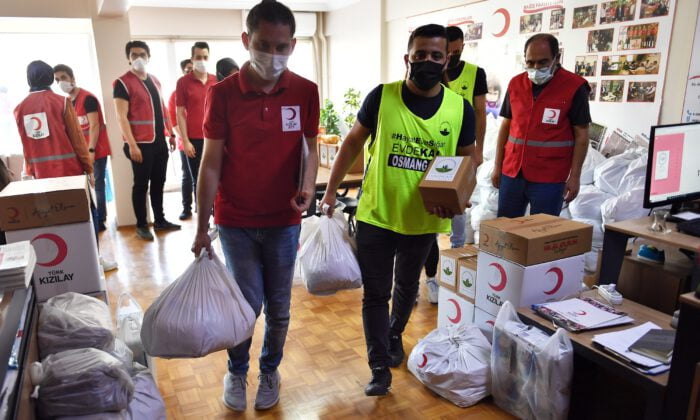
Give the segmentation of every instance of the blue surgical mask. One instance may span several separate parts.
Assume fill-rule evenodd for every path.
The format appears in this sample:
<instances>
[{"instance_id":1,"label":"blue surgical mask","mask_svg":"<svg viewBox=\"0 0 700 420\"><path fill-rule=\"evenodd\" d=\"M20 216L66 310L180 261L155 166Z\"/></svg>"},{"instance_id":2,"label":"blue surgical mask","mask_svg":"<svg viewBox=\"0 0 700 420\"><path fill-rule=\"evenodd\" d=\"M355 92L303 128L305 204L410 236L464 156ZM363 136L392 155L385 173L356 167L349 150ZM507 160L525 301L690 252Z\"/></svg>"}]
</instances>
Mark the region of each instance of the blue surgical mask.
<instances>
[{"instance_id":1,"label":"blue surgical mask","mask_svg":"<svg viewBox=\"0 0 700 420\"><path fill-rule=\"evenodd\" d=\"M553 71L554 65L538 69L532 68L526 68L527 74L528 72L528 77L533 83L537 85L541 85L549 81L553 76Z\"/></svg>"}]
</instances>

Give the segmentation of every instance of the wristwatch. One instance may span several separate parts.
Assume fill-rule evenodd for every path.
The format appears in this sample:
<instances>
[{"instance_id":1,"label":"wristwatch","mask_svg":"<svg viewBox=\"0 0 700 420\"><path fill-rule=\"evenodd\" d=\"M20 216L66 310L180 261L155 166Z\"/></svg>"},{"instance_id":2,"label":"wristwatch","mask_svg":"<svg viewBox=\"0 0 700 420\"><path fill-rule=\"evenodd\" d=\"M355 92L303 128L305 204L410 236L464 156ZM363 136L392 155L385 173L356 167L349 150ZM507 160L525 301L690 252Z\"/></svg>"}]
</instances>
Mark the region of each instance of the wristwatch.
<instances>
[{"instance_id":1,"label":"wristwatch","mask_svg":"<svg viewBox=\"0 0 700 420\"><path fill-rule=\"evenodd\" d=\"M96 152L95 151L95 149L93 148L89 148L89 152L92 153Z\"/></svg>"}]
</instances>

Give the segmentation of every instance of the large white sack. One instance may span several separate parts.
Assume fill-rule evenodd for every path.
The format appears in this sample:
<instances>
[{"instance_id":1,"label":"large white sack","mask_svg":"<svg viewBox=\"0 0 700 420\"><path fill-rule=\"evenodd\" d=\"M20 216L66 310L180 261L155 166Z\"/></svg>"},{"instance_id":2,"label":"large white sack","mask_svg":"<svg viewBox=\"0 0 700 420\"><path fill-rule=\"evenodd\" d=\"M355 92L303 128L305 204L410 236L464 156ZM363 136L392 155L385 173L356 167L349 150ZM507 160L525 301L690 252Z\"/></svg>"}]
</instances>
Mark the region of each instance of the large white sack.
<instances>
[{"instance_id":1,"label":"large white sack","mask_svg":"<svg viewBox=\"0 0 700 420\"><path fill-rule=\"evenodd\" d=\"M502 118L497 118L489 114L488 113L486 120L486 128L485 133L483 154L484 160L491 160L495 159L496 152L497 146L497 140Z\"/></svg>"},{"instance_id":2,"label":"large white sack","mask_svg":"<svg viewBox=\"0 0 700 420\"><path fill-rule=\"evenodd\" d=\"M41 363L36 362L32 369L39 371L31 375L38 387L38 405L40 416L45 417L87 415L126 409L133 395L134 383L124 368L122 362L104 351L92 348L84 348L65 351L50 355Z\"/></svg>"},{"instance_id":3,"label":"large white sack","mask_svg":"<svg viewBox=\"0 0 700 420\"><path fill-rule=\"evenodd\" d=\"M496 212L489 209L485 206L480 204L473 208L471 215L471 226L475 232L480 230L480 225L482 221L487 220L496 219Z\"/></svg>"},{"instance_id":4,"label":"large white sack","mask_svg":"<svg viewBox=\"0 0 700 420\"><path fill-rule=\"evenodd\" d=\"M569 207L570 214L574 220L585 219L600 220L601 214L600 209L603 202L615 196L599 189L594 185L583 185L580 189L579 193L575 199L570 202Z\"/></svg>"},{"instance_id":5,"label":"large white sack","mask_svg":"<svg viewBox=\"0 0 700 420\"><path fill-rule=\"evenodd\" d=\"M594 183L594 172L596 167L607 159L597 150L589 146L588 148L586 157L583 164L582 169L580 180L580 185L586 185Z\"/></svg>"},{"instance_id":6,"label":"large white sack","mask_svg":"<svg viewBox=\"0 0 700 420\"><path fill-rule=\"evenodd\" d=\"M506 301L498 313L493 332L493 346L491 354L492 392L494 403L518 418L530 420L565 420L568 413L573 372L573 348L569 337L564 329L560 328L551 336L534 327L522 324L512 304Z\"/></svg>"},{"instance_id":7,"label":"large white sack","mask_svg":"<svg viewBox=\"0 0 700 420\"><path fill-rule=\"evenodd\" d=\"M476 184L473 192L469 200L472 206L472 208L479 204L480 202L480 192L482 187L480 185Z\"/></svg>"},{"instance_id":8,"label":"large white sack","mask_svg":"<svg viewBox=\"0 0 700 420\"><path fill-rule=\"evenodd\" d=\"M643 208L644 188L638 188L620 194L619 196L608 199L601 205L601 212L603 224L607 224L632 219L640 218L648 215L649 209Z\"/></svg>"},{"instance_id":9,"label":"large white sack","mask_svg":"<svg viewBox=\"0 0 700 420\"><path fill-rule=\"evenodd\" d=\"M485 160L477 169L477 176L476 174L477 184L480 186L490 187L493 188L493 184L491 178L495 164L495 160Z\"/></svg>"},{"instance_id":10,"label":"large white sack","mask_svg":"<svg viewBox=\"0 0 700 420\"><path fill-rule=\"evenodd\" d=\"M472 324L455 327L446 327L435 329L415 345L407 361L407 368L414 375L428 388L460 407L467 407L475 404L490 394L490 361L491 345L478 327Z\"/></svg>"},{"instance_id":11,"label":"large white sack","mask_svg":"<svg viewBox=\"0 0 700 420\"><path fill-rule=\"evenodd\" d=\"M611 194L617 194L622 178L631 162L638 156L634 153L631 152L611 157L597 166L594 171L594 183L599 189Z\"/></svg>"},{"instance_id":12,"label":"large white sack","mask_svg":"<svg viewBox=\"0 0 700 420\"><path fill-rule=\"evenodd\" d=\"M332 294L340 290L358 288L362 286L362 279L358 261L355 255L353 243L347 232L347 223L342 213L336 211L331 218L323 215L315 226L315 231L310 232L307 239L300 248L299 255L301 265L302 279L308 291L313 294L324 295Z\"/></svg>"},{"instance_id":13,"label":"large white sack","mask_svg":"<svg viewBox=\"0 0 700 420\"><path fill-rule=\"evenodd\" d=\"M572 219L571 213L570 212L568 204L567 206L563 207L559 215L559 217L567 219Z\"/></svg>"},{"instance_id":14,"label":"large white sack","mask_svg":"<svg viewBox=\"0 0 700 420\"><path fill-rule=\"evenodd\" d=\"M643 155L638 158L633 160L627 168L620 182L618 189L619 194L635 189L644 188L645 186L647 166L647 155Z\"/></svg>"},{"instance_id":15,"label":"large white sack","mask_svg":"<svg viewBox=\"0 0 700 420\"><path fill-rule=\"evenodd\" d=\"M497 214L498 208L499 190L490 186L481 186L480 191L480 197L479 204L485 207L490 211Z\"/></svg>"},{"instance_id":16,"label":"large white sack","mask_svg":"<svg viewBox=\"0 0 700 420\"><path fill-rule=\"evenodd\" d=\"M38 328L38 341L40 357L42 361L48 355L66 350L91 347L107 351L113 350L114 342L111 316L107 304L100 300L83 294L68 292L51 298L41 307Z\"/></svg>"},{"instance_id":17,"label":"large white sack","mask_svg":"<svg viewBox=\"0 0 700 420\"><path fill-rule=\"evenodd\" d=\"M602 220L599 213L597 220L589 219L575 219L575 221L585 223L590 225L593 227L592 240L592 247L602 248L603 245L604 233L602 222Z\"/></svg>"},{"instance_id":18,"label":"large white sack","mask_svg":"<svg viewBox=\"0 0 700 420\"><path fill-rule=\"evenodd\" d=\"M595 273L597 269L600 248L593 247L592 250L584 254L584 268L587 273Z\"/></svg>"},{"instance_id":19,"label":"large white sack","mask_svg":"<svg viewBox=\"0 0 700 420\"><path fill-rule=\"evenodd\" d=\"M234 347L252 336L256 315L228 270L214 253L210 259L204 250L178 279L168 286L158 297L146 311L141 331L141 340L147 353L152 356L168 358L178 358L201 357L213 352Z\"/></svg>"}]
</instances>

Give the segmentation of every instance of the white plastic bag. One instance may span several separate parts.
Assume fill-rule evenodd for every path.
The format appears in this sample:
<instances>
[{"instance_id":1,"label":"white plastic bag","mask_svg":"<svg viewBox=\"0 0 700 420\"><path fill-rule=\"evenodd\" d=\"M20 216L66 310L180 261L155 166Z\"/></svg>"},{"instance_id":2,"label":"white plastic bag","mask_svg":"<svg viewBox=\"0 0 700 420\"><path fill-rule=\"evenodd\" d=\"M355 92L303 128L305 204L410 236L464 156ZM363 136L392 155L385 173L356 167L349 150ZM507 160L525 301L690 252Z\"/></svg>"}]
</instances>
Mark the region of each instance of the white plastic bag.
<instances>
[{"instance_id":1,"label":"white plastic bag","mask_svg":"<svg viewBox=\"0 0 700 420\"><path fill-rule=\"evenodd\" d=\"M126 409L133 395L135 385L128 373L124 370L122 362L104 351L92 348L84 348L65 351L50 355L42 362L36 364L39 371L38 375L38 406L41 417L71 416L95 414Z\"/></svg>"},{"instance_id":2,"label":"white plastic bag","mask_svg":"<svg viewBox=\"0 0 700 420\"><path fill-rule=\"evenodd\" d=\"M644 187L621 193L618 197L613 197L605 201L601 206L601 212L603 224L607 224L626 220L640 218L645 216L649 213L649 209L643 208Z\"/></svg>"},{"instance_id":3,"label":"white plastic bag","mask_svg":"<svg viewBox=\"0 0 700 420\"><path fill-rule=\"evenodd\" d=\"M583 185L593 184L594 180L594 174L595 168L607 159L597 150L589 146L588 148L586 157L583 164L582 169L580 180L580 184Z\"/></svg>"},{"instance_id":4,"label":"white plastic bag","mask_svg":"<svg viewBox=\"0 0 700 420\"><path fill-rule=\"evenodd\" d=\"M128 420L166 420L166 409L165 404L151 373L147 370L138 373L132 378L135 386L133 398L129 404L125 418Z\"/></svg>"},{"instance_id":5,"label":"white plastic bag","mask_svg":"<svg viewBox=\"0 0 700 420\"><path fill-rule=\"evenodd\" d=\"M491 178L495 164L495 160L485 160L477 169L477 173L476 177L478 186L484 186L493 188L493 186Z\"/></svg>"},{"instance_id":6,"label":"white plastic bag","mask_svg":"<svg viewBox=\"0 0 700 420\"><path fill-rule=\"evenodd\" d=\"M471 215L471 225L475 232L478 232L480 229L480 225L482 221L494 219L496 218L496 212L491 210L484 205L480 204L473 208Z\"/></svg>"},{"instance_id":7,"label":"white plastic bag","mask_svg":"<svg viewBox=\"0 0 700 420\"><path fill-rule=\"evenodd\" d=\"M482 186L480 189L480 199L479 203L483 206L490 212L497 213L498 209L499 191L498 189L492 187Z\"/></svg>"},{"instance_id":8,"label":"white plastic bag","mask_svg":"<svg viewBox=\"0 0 700 420\"><path fill-rule=\"evenodd\" d=\"M168 358L184 358L201 357L213 352L234 347L252 336L256 317L254 312L226 267L214 253L210 260L204 250L181 276L165 289L146 311L141 332L141 340L147 353L152 356Z\"/></svg>"},{"instance_id":9,"label":"white plastic bag","mask_svg":"<svg viewBox=\"0 0 700 420\"><path fill-rule=\"evenodd\" d=\"M645 154L632 161L628 167L621 180L618 189L618 193L620 194L636 189L644 188L645 186L647 167L647 162L648 156Z\"/></svg>"},{"instance_id":10,"label":"white plastic bag","mask_svg":"<svg viewBox=\"0 0 700 420\"><path fill-rule=\"evenodd\" d=\"M503 119L501 118L497 118L487 113L485 134L484 143L484 147L483 154L484 160L491 160L495 159L496 152L497 146L497 139L500 128L501 123Z\"/></svg>"},{"instance_id":11,"label":"white plastic bag","mask_svg":"<svg viewBox=\"0 0 700 420\"><path fill-rule=\"evenodd\" d=\"M551 336L534 327L528 326L521 322L512 304L507 301L501 308L495 322L491 358L492 394L496 404L513 415L523 419L550 420L567 419L573 371L573 347L566 331L560 328Z\"/></svg>"},{"instance_id":12,"label":"white plastic bag","mask_svg":"<svg viewBox=\"0 0 700 420\"><path fill-rule=\"evenodd\" d=\"M38 340L40 356L42 360L48 355L66 350L91 347L107 351L114 350L114 335L112 331L112 321L108 306L103 301L83 294L68 292L51 298L44 304L40 311L38 330Z\"/></svg>"},{"instance_id":13,"label":"white plastic bag","mask_svg":"<svg viewBox=\"0 0 700 420\"><path fill-rule=\"evenodd\" d=\"M460 407L467 407L475 404L490 394L490 359L491 345L478 327L472 324L455 327L446 327L435 329L415 345L407 361L407 368L414 375L428 388Z\"/></svg>"},{"instance_id":14,"label":"white plastic bag","mask_svg":"<svg viewBox=\"0 0 700 420\"><path fill-rule=\"evenodd\" d=\"M582 219L599 220L601 219L601 206L604 201L615 196L597 188L595 185L582 185L576 198L570 202L569 207L570 214L574 220Z\"/></svg>"},{"instance_id":15,"label":"white plastic bag","mask_svg":"<svg viewBox=\"0 0 700 420\"><path fill-rule=\"evenodd\" d=\"M143 320L143 311L137 301L129 293L122 293L119 298L116 311L117 329L116 335L118 339L124 342L133 353L133 361L145 366L153 370L155 367L153 362L150 357L146 354L140 337Z\"/></svg>"},{"instance_id":16,"label":"white plastic bag","mask_svg":"<svg viewBox=\"0 0 700 420\"><path fill-rule=\"evenodd\" d=\"M359 264L355 255L353 243L347 232L347 223L341 212L335 211L332 217L320 216L318 223L314 225L315 231L309 233L299 252L303 282L310 293L320 295L328 295L344 289L352 289L361 287L362 281Z\"/></svg>"},{"instance_id":17,"label":"white plastic bag","mask_svg":"<svg viewBox=\"0 0 700 420\"><path fill-rule=\"evenodd\" d=\"M637 156L637 155L631 152L611 157L600 164L594 169L594 183L599 189L611 194L617 194L621 181L629 165Z\"/></svg>"}]
</instances>

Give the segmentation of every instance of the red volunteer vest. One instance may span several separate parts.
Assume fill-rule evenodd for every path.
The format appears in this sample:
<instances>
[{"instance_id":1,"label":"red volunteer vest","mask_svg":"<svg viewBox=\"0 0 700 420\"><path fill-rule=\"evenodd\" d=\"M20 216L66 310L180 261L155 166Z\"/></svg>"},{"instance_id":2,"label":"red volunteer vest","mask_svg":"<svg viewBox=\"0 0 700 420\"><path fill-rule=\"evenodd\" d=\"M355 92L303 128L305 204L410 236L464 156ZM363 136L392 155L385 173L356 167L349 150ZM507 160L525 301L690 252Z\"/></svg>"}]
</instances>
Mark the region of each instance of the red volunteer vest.
<instances>
[{"instance_id":1,"label":"red volunteer vest","mask_svg":"<svg viewBox=\"0 0 700 420\"><path fill-rule=\"evenodd\" d=\"M127 116L135 141L141 143L151 143L155 141L155 121L153 105L148 89L143 81L131 71L128 71L114 82L113 85L120 81L123 83L129 95L129 110ZM156 77L149 74L159 92L162 114L163 114L165 131L164 136L169 137L171 126L163 100L160 83Z\"/></svg>"},{"instance_id":2,"label":"red volunteer vest","mask_svg":"<svg viewBox=\"0 0 700 420\"><path fill-rule=\"evenodd\" d=\"M15 108L14 113L23 148L25 161L32 170L35 178L47 178L82 175L84 170L74 150L63 119L67 98L46 90L32 93Z\"/></svg>"},{"instance_id":3,"label":"red volunteer vest","mask_svg":"<svg viewBox=\"0 0 700 420\"><path fill-rule=\"evenodd\" d=\"M89 148L90 141L89 132L90 126L85 108L85 101L88 96L95 96L81 87L75 101L75 109L80 126ZM95 159L100 159L109 156L111 152L108 136L101 108L98 100L98 107L97 111L98 115L98 120L100 125L99 136L95 149Z\"/></svg>"},{"instance_id":4,"label":"red volunteer vest","mask_svg":"<svg viewBox=\"0 0 700 420\"><path fill-rule=\"evenodd\" d=\"M532 182L549 183L566 182L570 171L574 146L574 132L568 117L575 93L586 80L570 72L560 68L538 96L537 100L533 99L532 84L525 72L511 79L508 89L512 113L509 136L505 146L505 154L501 172L510 177L516 177L521 170L525 179Z\"/></svg>"}]
</instances>

